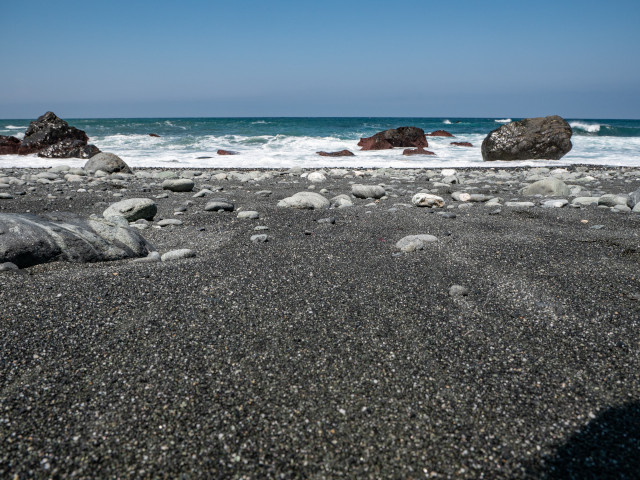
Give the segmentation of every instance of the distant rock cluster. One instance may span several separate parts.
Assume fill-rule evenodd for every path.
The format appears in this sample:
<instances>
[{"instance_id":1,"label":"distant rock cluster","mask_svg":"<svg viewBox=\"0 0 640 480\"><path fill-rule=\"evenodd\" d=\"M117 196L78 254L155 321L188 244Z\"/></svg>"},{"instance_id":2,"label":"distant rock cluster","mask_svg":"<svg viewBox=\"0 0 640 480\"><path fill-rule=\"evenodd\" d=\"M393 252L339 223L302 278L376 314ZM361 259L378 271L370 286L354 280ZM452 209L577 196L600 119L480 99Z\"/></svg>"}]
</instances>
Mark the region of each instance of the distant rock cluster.
<instances>
[{"instance_id":1,"label":"distant rock cluster","mask_svg":"<svg viewBox=\"0 0 640 480\"><path fill-rule=\"evenodd\" d=\"M27 129L23 140L10 136L0 136L0 154L16 154L20 155L35 154L41 157L50 158L90 158L101 151L94 145L88 144L89 138L85 132L69 125L66 121L62 120L52 112L48 112L31 122Z\"/></svg>"}]
</instances>

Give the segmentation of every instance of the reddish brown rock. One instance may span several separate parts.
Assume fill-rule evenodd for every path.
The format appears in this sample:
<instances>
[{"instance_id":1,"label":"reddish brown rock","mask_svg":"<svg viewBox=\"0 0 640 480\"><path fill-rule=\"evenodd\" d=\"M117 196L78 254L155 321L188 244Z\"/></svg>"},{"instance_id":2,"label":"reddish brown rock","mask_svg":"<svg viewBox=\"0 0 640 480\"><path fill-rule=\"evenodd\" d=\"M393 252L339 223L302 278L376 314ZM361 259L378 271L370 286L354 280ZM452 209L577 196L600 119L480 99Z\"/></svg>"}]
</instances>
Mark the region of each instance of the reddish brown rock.
<instances>
[{"instance_id":1,"label":"reddish brown rock","mask_svg":"<svg viewBox=\"0 0 640 480\"><path fill-rule=\"evenodd\" d=\"M237 152L220 149L216 151L218 155L236 155L239 153Z\"/></svg>"},{"instance_id":2,"label":"reddish brown rock","mask_svg":"<svg viewBox=\"0 0 640 480\"><path fill-rule=\"evenodd\" d=\"M406 149L403 151L403 155L409 156L416 155L435 155L435 153L424 149L424 148L420 147L419 148L413 149Z\"/></svg>"},{"instance_id":3,"label":"reddish brown rock","mask_svg":"<svg viewBox=\"0 0 640 480\"><path fill-rule=\"evenodd\" d=\"M154 137L160 137L160 135L154 133L150 133L149 136Z\"/></svg>"},{"instance_id":4,"label":"reddish brown rock","mask_svg":"<svg viewBox=\"0 0 640 480\"><path fill-rule=\"evenodd\" d=\"M438 137L455 137L452 134L444 130L438 130L427 134L427 136Z\"/></svg>"},{"instance_id":5,"label":"reddish brown rock","mask_svg":"<svg viewBox=\"0 0 640 480\"><path fill-rule=\"evenodd\" d=\"M377 150L390 149L394 147L414 147L423 148L428 146L425 136L424 130L416 127L400 127L396 129L390 129L377 133L371 137L363 138L359 141L358 146L362 146L362 150Z\"/></svg>"},{"instance_id":6,"label":"reddish brown rock","mask_svg":"<svg viewBox=\"0 0 640 480\"><path fill-rule=\"evenodd\" d=\"M18 154L19 149L22 142L17 138L12 136L4 136L0 135L0 155L5 155Z\"/></svg>"},{"instance_id":7,"label":"reddish brown rock","mask_svg":"<svg viewBox=\"0 0 640 480\"><path fill-rule=\"evenodd\" d=\"M354 153L346 149L343 150L334 152L327 152L323 151L315 152L319 155L322 156L335 157L354 156Z\"/></svg>"},{"instance_id":8,"label":"reddish brown rock","mask_svg":"<svg viewBox=\"0 0 640 480\"><path fill-rule=\"evenodd\" d=\"M467 142L451 142L451 145L467 147L473 147L473 145L471 143Z\"/></svg>"}]
</instances>

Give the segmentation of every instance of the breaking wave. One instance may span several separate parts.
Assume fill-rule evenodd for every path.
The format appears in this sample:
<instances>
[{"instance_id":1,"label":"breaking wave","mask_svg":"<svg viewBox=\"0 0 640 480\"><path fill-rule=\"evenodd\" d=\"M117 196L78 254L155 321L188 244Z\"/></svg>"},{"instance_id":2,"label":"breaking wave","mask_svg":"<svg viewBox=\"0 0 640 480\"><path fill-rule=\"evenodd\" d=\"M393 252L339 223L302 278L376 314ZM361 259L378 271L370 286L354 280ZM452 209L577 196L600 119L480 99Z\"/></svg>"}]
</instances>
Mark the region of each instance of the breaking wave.
<instances>
[{"instance_id":1,"label":"breaking wave","mask_svg":"<svg viewBox=\"0 0 640 480\"><path fill-rule=\"evenodd\" d=\"M496 119L494 120L497 124L498 123L504 124L512 122L512 119L510 118L506 118L508 119Z\"/></svg>"}]
</instances>

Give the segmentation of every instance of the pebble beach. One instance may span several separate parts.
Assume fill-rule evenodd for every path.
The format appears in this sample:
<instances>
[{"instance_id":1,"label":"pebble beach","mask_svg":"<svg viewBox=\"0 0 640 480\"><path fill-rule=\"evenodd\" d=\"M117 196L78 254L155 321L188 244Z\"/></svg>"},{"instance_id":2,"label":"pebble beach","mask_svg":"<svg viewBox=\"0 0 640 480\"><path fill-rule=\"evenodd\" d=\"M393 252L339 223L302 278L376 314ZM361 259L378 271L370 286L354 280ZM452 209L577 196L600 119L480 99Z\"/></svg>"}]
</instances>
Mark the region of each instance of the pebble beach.
<instances>
[{"instance_id":1,"label":"pebble beach","mask_svg":"<svg viewBox=\"0 0 640 480\"><path fill-rule=\"evenodd\" d=\"M99 263L51 262L18 269L4 265L0 277L0 478L633 478L640 469L640 276L640 168L594 166L428 169L379 168L184 169L136 168L133 174L94 172L64 165L49 169L0 168L0 214L29 213L55 218L60 212L103 218L108 207L127 199L147 199L157 207L152 219L137 219L128 224L155 248L147 257Z\"/></svg>"}]
</instances>

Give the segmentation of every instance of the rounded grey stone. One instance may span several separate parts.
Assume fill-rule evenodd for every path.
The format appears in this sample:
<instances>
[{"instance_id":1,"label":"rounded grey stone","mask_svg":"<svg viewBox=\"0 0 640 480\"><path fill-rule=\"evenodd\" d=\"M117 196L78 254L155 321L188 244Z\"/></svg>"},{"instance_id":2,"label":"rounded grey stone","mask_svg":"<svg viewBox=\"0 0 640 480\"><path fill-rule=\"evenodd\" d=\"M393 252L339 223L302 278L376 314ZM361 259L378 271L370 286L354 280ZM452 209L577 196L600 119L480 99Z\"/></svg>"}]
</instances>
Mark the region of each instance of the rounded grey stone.
<instances>
[{"instance_id":1,"label":"rounded grey stone","mask_svg":"<svg viewBox=\"0 0 640 480\"><path fill-rule=\"evenodd\" d=\"M213 199L206 204L204 208L205 211L233 211L235 207L233 203L226 199L222 198L216 198L218 199Z\"/></svg>"},{"instance_id":2,"label":"rounded grey stone","mask_svg":"<svg viewBox=\"0 0 640 480\"><path fill-rule=\"evenodd\" d=\"M195 252L189 249L178 249L174 250L164 253L161 257L161 261L164 262L177 260L186 258L190 258L195 257Z\"/></svg>"},{"instance_id":3,"label":"rounded grey stone","mask_svg":"<svg viewBox=\"0 0 640 480\"><path fill-rule=\"evenodd\" d=\"M363 198L361 199L371 198L378 199L383 197L386 193L385 189L378 185L371 185L354 184L352 187L352 194L357 198Z\"/></svg>"},{"instance_id":4,"label":"rounded grey stone","mask_svg":"<svg viewBox=\"0 0 640 480\"><path fill-rule=\"evenodd\" d=\"M153 200L146 198L132 198L117 202L109 206L103 213L103 217L106 218L117 216L121 216L127 219L128 222L133 222L140 219L153 220L153 219L157 212L157 205Z\"/></svg>"},{"instance_id":5,"label":"rounded grey stone","mask_svg":"<svg viewBox=\"0 0 640 480\"><path fill-rule=\"evenodd\" d=\"M90 173L94 173L98 171L102 171L108 173L120 172L127 173L133 173L129 166L119 157L112 153L106 152L102 152L93 156L85 163L84 170Z\"/></svg>"},{"instance_id":6,"label":"rounded grey stone","mask_svg":"<svg viewBox=\"0 0 640 480\"><path fill-rule=\"evenodd\" d=\"M189 192L193 190L195 184L192 179L181 178L176 179L168 179L162 182L162 188L165 190L169 190L175 192Z\"/></svg>"}]
</instances>

